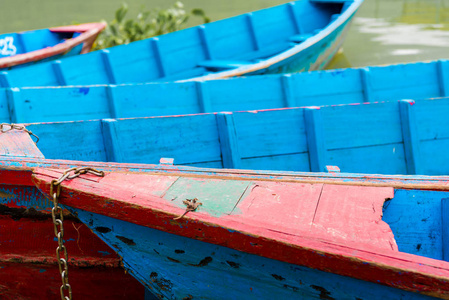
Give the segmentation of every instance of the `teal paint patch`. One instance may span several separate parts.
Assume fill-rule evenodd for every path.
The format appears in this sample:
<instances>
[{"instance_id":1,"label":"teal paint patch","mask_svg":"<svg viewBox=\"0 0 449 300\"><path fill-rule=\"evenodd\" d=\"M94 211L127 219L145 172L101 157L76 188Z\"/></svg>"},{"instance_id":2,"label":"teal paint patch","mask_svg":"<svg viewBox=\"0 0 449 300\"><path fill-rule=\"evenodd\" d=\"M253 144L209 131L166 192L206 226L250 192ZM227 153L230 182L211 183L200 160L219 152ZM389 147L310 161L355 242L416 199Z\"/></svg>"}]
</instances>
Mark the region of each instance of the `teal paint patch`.
<instances>
[{"instance_id":1,"label":"teal paint patch","mask_svg":"<svg viewBox=\"0 0 449 300\"><path fill-rule=\"evenodd\" d=\"M224 214L231 214L238 202L247 195L246 191L250 189L251 182L247 181L225 180L210 179L188 178L179 178L169 189L165 195L164 199L171 201L181 208L185 208L184 200L197 198L202 204L198 209L200 211L206 212L213 216L218 217Z\"/></svg>"},{"instance_id":2,"label":"teal paint patch","mask_svg":"<svg viewBox=\"0 0 449 300\"><path fill-rule=\"evenodd\" d=\"M44 269L40 269L39 272L42 273L46 272L46 270Z\"/></svg>"}]
</instances>

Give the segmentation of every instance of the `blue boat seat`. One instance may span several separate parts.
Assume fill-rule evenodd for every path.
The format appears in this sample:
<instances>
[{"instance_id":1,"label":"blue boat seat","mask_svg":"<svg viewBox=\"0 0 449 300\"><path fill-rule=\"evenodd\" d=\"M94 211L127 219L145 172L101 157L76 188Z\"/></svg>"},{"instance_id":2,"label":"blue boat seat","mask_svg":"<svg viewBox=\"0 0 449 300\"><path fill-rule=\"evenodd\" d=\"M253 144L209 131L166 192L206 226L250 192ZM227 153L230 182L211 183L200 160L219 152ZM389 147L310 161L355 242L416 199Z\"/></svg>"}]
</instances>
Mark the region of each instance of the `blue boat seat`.
<instances>
[{"instance_id":1,"label":"blue boat seat","mask_svg":"<svg viewBox=\"0 0 449 300\"><path fill-rule=\"evenodd\" d=\"M289 41L296 43L300 43L313 36L313 34L300 34L292 36L289 39Z\"/></svg>"},{"instance_id":2,"label":"blue boat seat","mask_svg":"<svg viewBox=\"0 0 449 300\"><path fill-rule=\"evenodd\" d=\"M232 69L237 68L243 66L252 64L252 62L246 61L223 60L222 60L206 60L208 61L203 61L198 64L198 66L203 67L207 69L222 70Z\"/></svg>"}]
</instances>

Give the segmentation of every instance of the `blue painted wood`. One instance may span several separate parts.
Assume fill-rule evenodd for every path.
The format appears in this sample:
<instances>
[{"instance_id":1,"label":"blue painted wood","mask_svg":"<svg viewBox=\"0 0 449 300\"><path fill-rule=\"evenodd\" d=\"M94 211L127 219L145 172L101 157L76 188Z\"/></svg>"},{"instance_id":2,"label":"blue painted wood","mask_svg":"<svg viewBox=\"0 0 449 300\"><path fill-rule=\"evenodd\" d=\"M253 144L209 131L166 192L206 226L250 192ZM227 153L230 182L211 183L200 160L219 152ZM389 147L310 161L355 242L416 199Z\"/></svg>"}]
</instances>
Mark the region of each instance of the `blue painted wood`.
<instances>
[{"instance_id":1,"label":"blue painted wood","mask_svg":"<svg viewBox=\"0 0 449 300\"><path fill-rule=\"evenodd\" d=\"M407 292L376 284L285 263L233 250L229 248L213 245L207 243L170 234L80 210L70 209L86 224L120 255L124 258L124 267L155 294L160 294L169 299L182 299L186 297L201 297L213 299L271 299L275 297L281 299L295 298L306 299L314 299L326 297L325 299L391 299L433 299L428 296Z\"/></svg>"},{"instance_id":2,"label":"blue painted wood","mask_svg":"<svg viewBox=\"0 0 449 300\"><path fill-rule=\"evenodd\" d=\"M254 25L253 17L252 13L247 13L249 14L246 14L248 25L248 26L252 40L254 44L254 50L260 50L259 40L257 34L256 29Z\"/></svg>"},{"instance_id":3,"label":"blue painted wood","mask_svg":"<svg viewBox=\"0 0 449 300\"><path fill-rule=\"evenodd\" d=\"M113 118L119 118L120 116L118 105L117 101L118 102L116 94L117 94L117 86L115 85L108 85L106 88L106 92L108 103L110 113L110 117Z\"/></svg>"},{"instance_id":4,"label":"blue painted wood","mask_svg":"<svg viewBox=\"0 0 449 300\"><path fill-rule=\"evenodd\" d=\"M198 31L200 38L205 54L205 58L211 60L213 59L213 55L211 54L210 47L210 43L207 37L206 32L206 28L204 25L200 25L199 27L198 25Z\"/></svg>"},{"instance_id":5,"label":"blue painted wood","mask_svg":"<svg viewBox=\"0 0 449 300\"><path fill-rule=\"evenodd\" d=\"M113 68L112 63L110 56L110 51L107 49L102 49L101 52L101 57L102 57L106 72L107 75L109 80L108 83L115 84L117 83L117 81L115 73ZM63 85L65 84L60 84Z\"/></svg>"},{"instance_id":6,"label":"blue painted wood","mask_svg":"<svg viewBox=\"0 0 449 300\"><path fill-rule=\"evenodd\" d=\"M294 94L292 88L292 78L291 74L285 74L280 77L281 81L282 88L284 93L285 105L285 107L294 107L296 106L296 102L294 96Z\"/></svg>"},{"instance_id":7,"label":"blue painted wood","mask_svg":"<svg viewBox=\"0 0 449 300\"><path fill-rule=\"evenodd\" d=\"M396 242L400 251L413 254L440 260L443 260L443 250L444 226L442 222L442 201L448 198L449 194L448 192L397 189L393 199L388 201L384 204L382 220L388 223L395 237Z\"/></svg>"},{"instance_id":8,"label":"blue painted wood","mask_svg":"<svg viewBox=\"0 0 449 300\"><path fill-rule=\"evenodd\" d=\"M304 118L307 138L307 142L309 151L310 169L313 172L326 172L326 148L324 132L322 127L323 125L323 120L321 115L321 111L319 107L311 107L304 110Z\"/></svg>"},{"instance_id":9,"label":"blue painted wood","mask_svg":"<svg viewBox=\"0 0 449 300\"><path fill-rule=\"evenodd\" d=\"M300 18L297 15L296 6L294 2L291 2L287 4L289 9L291 20L292 18L295 29L295 32L298 34L303 32L303 30L302 30L299 22Z\"/></svg>"},{"instance_id":10,"label":"blue painted wood","mask_svg":"<svg viewBox=\"0 0 449 300\"><path fill-rule=\"evenodd\" d=\"M441 62L432 62L374 67L363 69L350 69L267 76L256 76L223 80L207 81L207 89L197 87L204 85L188 82L118 85L113 88L115 102L120 111L119 115L113 115L113 110L109 110L107 102L111 100L109 90L103 86L67 87L55 89L54 87L22 89L23 101L18 103L23 111L24 122L35 122L92 119L119 117L135 117L197 113L219 111L233 111L287 107L360 103L368 101L387 101L405 99L419 99L440 97L442 84L438 72ZM8 105L6 101L6 89L1 89L0 94L0 108ZM0 114L0 122L9 122L11 116ZM69 77L71 83L76 83L78 77ZM130 73L125 76L135 76Z\"/></svg>"},{"instance_id":11,"label":"blue painted wood","mask_svg":"<svg viewBox=\"0 0 449 300\"><path fill-rule=\"evenodd\" d=\"M100 121L102 126L103 139L105 150L107 160L113 162L123 162L123 156L121 150L120 143L117 131L117 121L112 119L104 119Z\"/></svg>"},{"instance_id":12,"label":"blue painted wood","mask_svg":"<svg viewBox=\"0 0 449 300\"><path fill-rule=\"evenodd\" d=\"M213 112L210 101L210 97L207 82L197 81L199 82L195 82L195 84L197 91L198 102L201 114L202 113L204 113Z\"/></svg>"},{"instance_id":13,"label":"blue painted wood","mask_svg":"<svg viewBox=\"0 0 449 300\"><path fill-rule=\"evenodd\" d=\"M218 134L219 136L222 155L223 165L224 168L240 168L241 163L241 159L239 151L238 144L236 128L234 123L233 114L224 112L216 114L217 122Z\"/></svg>"},{"instance_id":14,"label":"blue painted wood","mask_svg":"<svg viewBox=\"0 0 449 300\"><path fill-rule=\"evenodd\" d=\"M449 96L449 73L448 75L449 69L449 62L446 60L441 60L437 62L438 81L440 88L440 96L445 97Z\"/></svg>"},{"instance_id":15,"label":"blue painted wood","mask_svg":"<svg viewBox=\"0 0 449 300\"><path fill-rule=\"evenodd\" d=\"M11 87L11 82L10 84L8 73L4 71L2 72L0 72L0 83L2 87Z\"/></svg>"},{"instance_id":16,"label":"blue painted wood","mask_svg":"<svg viewBox=\"0 0 449 300\"><path fill-rule=\"evenodd\" d=\"M21 108L18 104L21 94L19 88L10 88L6 90L6 97L8 109L10 117L10 122L13 123L20 123L24 121L22 114Z\"/></svg>"},{"instance_id":17,"label":"blue painted wood","mask_svg":"<svg viewBox=\"0 0 449 300\"><path fill-rule=\"evenodd\" d=\"M413 106L414 112L399 102L387 102L305 108L280 109L214 114L184 115L116 120L115 124L123 161L137 163L158 163L161 157L172 157L179 166L183 164L205 167L247 168L260 170L325 171L325 165L336 165L345 172L388 174L404 174L415 173L431 175L448 175L449 167L445 162L448 158L449 136L447 117L449 110L449 99L431 100L417 100ZM101 121L92 121L38 124L32 124L27 127L41 138L38 146L46 157L56 159L105 160L105 150L111 147L104 145ZM197 93L195 83L187 91L196 102ZM105 98L104 109L109 109ZM120 107L128 107L125 101ZM19 99L27 99L23 94ZM415 123L421 125L414 128Z\"/></svg>"},{"instance_id":18,"label":"blue painted wood","mask_svg":"<svg viewBox=\"0 0 449 300\"><path fill-rule=\"evenodd\" d=\"M402 131L403 137L404 149L406 158L407 174L421 174L422 170L420 158L421 157L419 149L419 139L417 127L418 126L414 110L415 105L415 101L411 100L400 100L399 103Z\"/></svg>"},{"instance_id":19,"label":"blue painted wood","mask_svg":"<svg viewBox=\"0 0 449 300\"><path fill-rule=\"evenodd\" d=\"M164 77L167 76L167 71L166 71L162 55L160 47L160 42L159 38L155 37L150 40L151 42L152 48L156 62L157 67L160 73L160 77Z\"/></svg>"},{"instance_id":20,"label":"blue painted wood","mask_svg":"<svg viewBox=\"0 0 449 300\"><path fill-rule=\"evenodd\" d=\"M360 68L362 84L364 98L364 102L372 102L374 98L373 97L373 91L374 93L370 80L370 69L368 68L362 68L361 70Z\"/></svg>"},{"instance_id":21,"label":"blue painted wood","mask_svg":"<svg viewBox=\"0 0 449 300\"><path fill-rule=\"evenodd\" d=\"M441 200L441 212L442 234L442 253L443 251L442 259L446 261L449 261L449 198L447 197L442 199Z\"/></svg>"},{"instance_id":22,"label":"blue painted wood","mask_svg":"<svg viewBox=\"0 0 449 300\"><path fill-rule=\"evenodd\" d=\"M62 62L59 60L55 60L57 61L53 61L52 64L53 70L57 81L59 85L63 86L68 84L66 80L65 76L62 69Z\"/></svg>"},{"instance_id":23,"label":"blue painted wood","mask_svg":"<svg viewBox=\"0 0 449 300\"><path fill-rule=\"evenodd\" d=\"M321 68L327 63L340 47L349 24L363 0L355 0L343 10L342 2L313 5L307 0L298 0L290 4L286 4L219 21L141 41L108 49L109 55L101 51L91 53L75 58L62 59L66 79L69 83L78 85L162 81L196 78L221 78L249 74L285 72L312 70ZM26 70L11 70L10 82L12 86L53 86L61 84L56 79L55 71L48 67L29 65ZM206 61L252 61L247 65L228 65L232 72L223 73L219 71L215 73L199 65ZM306 42L291 46L290 37L298 34L315 35ZM333 20L332 16L340 13L340 18Z\"/></svg>"}]
</instances>

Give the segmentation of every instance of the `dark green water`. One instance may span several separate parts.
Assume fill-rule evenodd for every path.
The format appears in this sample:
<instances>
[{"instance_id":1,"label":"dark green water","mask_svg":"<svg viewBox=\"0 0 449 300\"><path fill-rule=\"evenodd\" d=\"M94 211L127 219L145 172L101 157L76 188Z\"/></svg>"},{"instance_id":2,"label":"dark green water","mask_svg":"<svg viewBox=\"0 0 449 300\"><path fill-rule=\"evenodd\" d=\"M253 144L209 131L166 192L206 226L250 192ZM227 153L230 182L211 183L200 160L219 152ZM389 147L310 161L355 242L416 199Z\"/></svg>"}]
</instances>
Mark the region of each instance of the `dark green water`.
<instances>
[{"instance_id":1,"label":"dark green water","mask_svg":"<svg viewBox=\"0 0 449 300\"><path fill-rule=\"evenodd\" d=\"M366 0L354 21L343 47L342 51L331 64L330 68L398 63L445 58L449 58L449 0ZM124 0L13 0L0 0L2 9L0 21L0 33L10 32L70 24L77 22L91 22L112 19L115 11ZM216 20L251 11L287 2L282 0L183 0L186 9L203 8L212 20ZM129 16L135 16L139 8L143 5L147 8L166 7L174 2L165 0L127 0L130 7ZM193 21L189 25L195 25Z\"/></svg>"}]
</instances>

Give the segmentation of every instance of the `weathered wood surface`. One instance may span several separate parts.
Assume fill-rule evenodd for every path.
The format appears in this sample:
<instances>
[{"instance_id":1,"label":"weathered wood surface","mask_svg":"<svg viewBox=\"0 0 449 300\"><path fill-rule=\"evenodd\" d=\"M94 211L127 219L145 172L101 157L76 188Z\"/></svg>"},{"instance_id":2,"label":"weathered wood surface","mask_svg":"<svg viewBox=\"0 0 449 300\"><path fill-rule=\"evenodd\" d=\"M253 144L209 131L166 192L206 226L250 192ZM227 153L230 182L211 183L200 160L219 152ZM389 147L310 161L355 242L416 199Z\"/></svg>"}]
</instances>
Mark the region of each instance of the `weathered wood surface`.
<instances>
[{"instance_id":1,"label":"weathered wood surface","mask_svg":"<svg viewBox=\"0 0 449 300\"><path fill-rule=\"evenodd\" d=\"M46 158L94 161L109 161L133 163L158 163L161 157L174 158L174 164L201 167L296 171L324 171L327 165L338 166L342 172L381 174L408 174L449 175L449 165L444 162L448 159L449 135L449 99L429 100L388 102L352 105L329 106L317 108L297 108L210 114L124 119L110 119L55 123L31 124L26 127L40 137L39 148ZM409 126L411 119L412 114L417 126Z\"/></svg>"},{"instance_id":2,"label":"weathered wood surface","mask_svg":"<svg viewBox=\"0 0 449 300\"><path fill-rule=\"evenodd\" d=\"M360 69L333 70L266 76L254 76L220 80L192 82L177 82L116 85L25 88L9 88L0 90L0 122L13 122L17 123L84 120L91 119L140 117L202 113L225 111L236 111L287 107L316 106L410 99L418 100L428 98L447 97L445 90L449 90L449 84L443 75L449 72L449 63L442 61L412 63L400 65L377 66ZM408 111L412 117L414 109ZM385 82L394 82L394 86ZM404 118L401 124L406 125ZM403 105L403 109L407 110L407 106Z\"/></svg>"},{"instance_id":3,"label":"weathered wood surface","mask_svg":"<svg viewBox=\"0 0 449 300\"><path fill-rule=\"evenodd\" d=\"M15 130L13 130L6 132L0 132L0 156L20 157L24 157L37 158L43 159L44 157L29 134L27 132Z\"/></svg>"},{"instance_id":4,"label":"weathered wood surface","mask_svg":"<svg viewBox=\"0 0 449 300\"><path fill-rule=\"evenodd\" d=\"M0 39L4 41L5 48L14 47L14 55L10 56L3 56L9 51L4 51L0 57L0 68L4 69L33 62L37 62L44 59L55 59L62 55L68 54L70 55L89 52L93 43L98 35L105 27L106 23L89 23L85 24L57 27L48 29L0 35ZM9 84L8 80L3 73L3 80L2 84Z\"/></svg>"},{"instance_id":5,"label":"weathered wood surface","mask_svg":"<svg viewBox=\"0 0 449 300\"><path fill-rule=\"evenodd\" d=\"M40 194L35 188L29 188L23 189L18 186L0 185L0 201L4 204L0 205L0 271L0 299L38 299L59 298L61 278L57 264L55 251L57 244L55 240L54 231L51 215L47 212L27 207L27 199L33 199L33 195ZM114 251L100 240L83 224L71 217L66 216L65 223L66 246L69 253L70 277L70 283L77 298L86 299L144 299L145 291L143 286L130 275L125 273L121 266L121 260ZM16 204L22 200L22 207Z\"/></svg>"},{"instance_id":6,"label":"weathered wood surface","mask_svg":"<svg viewBox=\"0 0 449 300\"><path fill-rule=\"evenodd\" d=\"M420 282L419 293L445 298L449 298L449 263L399 252L390 229L381 219L383 200L393 197L393 190L388 188L356 187L325 185L310 185L253 181L251 186L240 186L240 195L229 196L224 206L220 204L221 210L208 209L216 198L203 195L203 199L198 198L203 204L197 212L191 212L176 222L174 217L184 212L181 202L185 198L194 196L196 191L204 193L208 190L217 191L216 183L223 188L222 197L227 197L227 190L237 190L227 187L229 181L194 179L190 184L180 183L186 190L177 194L169 191L177 189L176 182L184 178L126 173L111 173L102 178L89 175L63 183L62 203L71 207L88 211L190 238L289 263L391 286L408 291L417 292L416 281ZM33 178L39 189L47 193L49 181L60 176L60 170L36 169Z\"/></svg>"},{"instance_id":7,"label":"weathered wood surface","mask_svg":"<svg viewBox=\"0 0 449 300\"><path fill-rule=\"evenodd\" d=\"M215 22L101 51L97 51L77 58L62 59L58 64L46 63L29 67L25 70L13 70L3 73L3 78L0 82L3 87L76 85L97 84L110 84L157 81L170 81L210 75L214 78L222 78L257 72L271 73L298 70L312 70L322 68L327 64L340 47L350 22L364 0L345 1L315 5L306 0L299 0L293 2ZM305 40L296 39L297 35L312 35ZM228 61L236 61L243 62L241 67Z\"/></svg>"}]
</instances>

